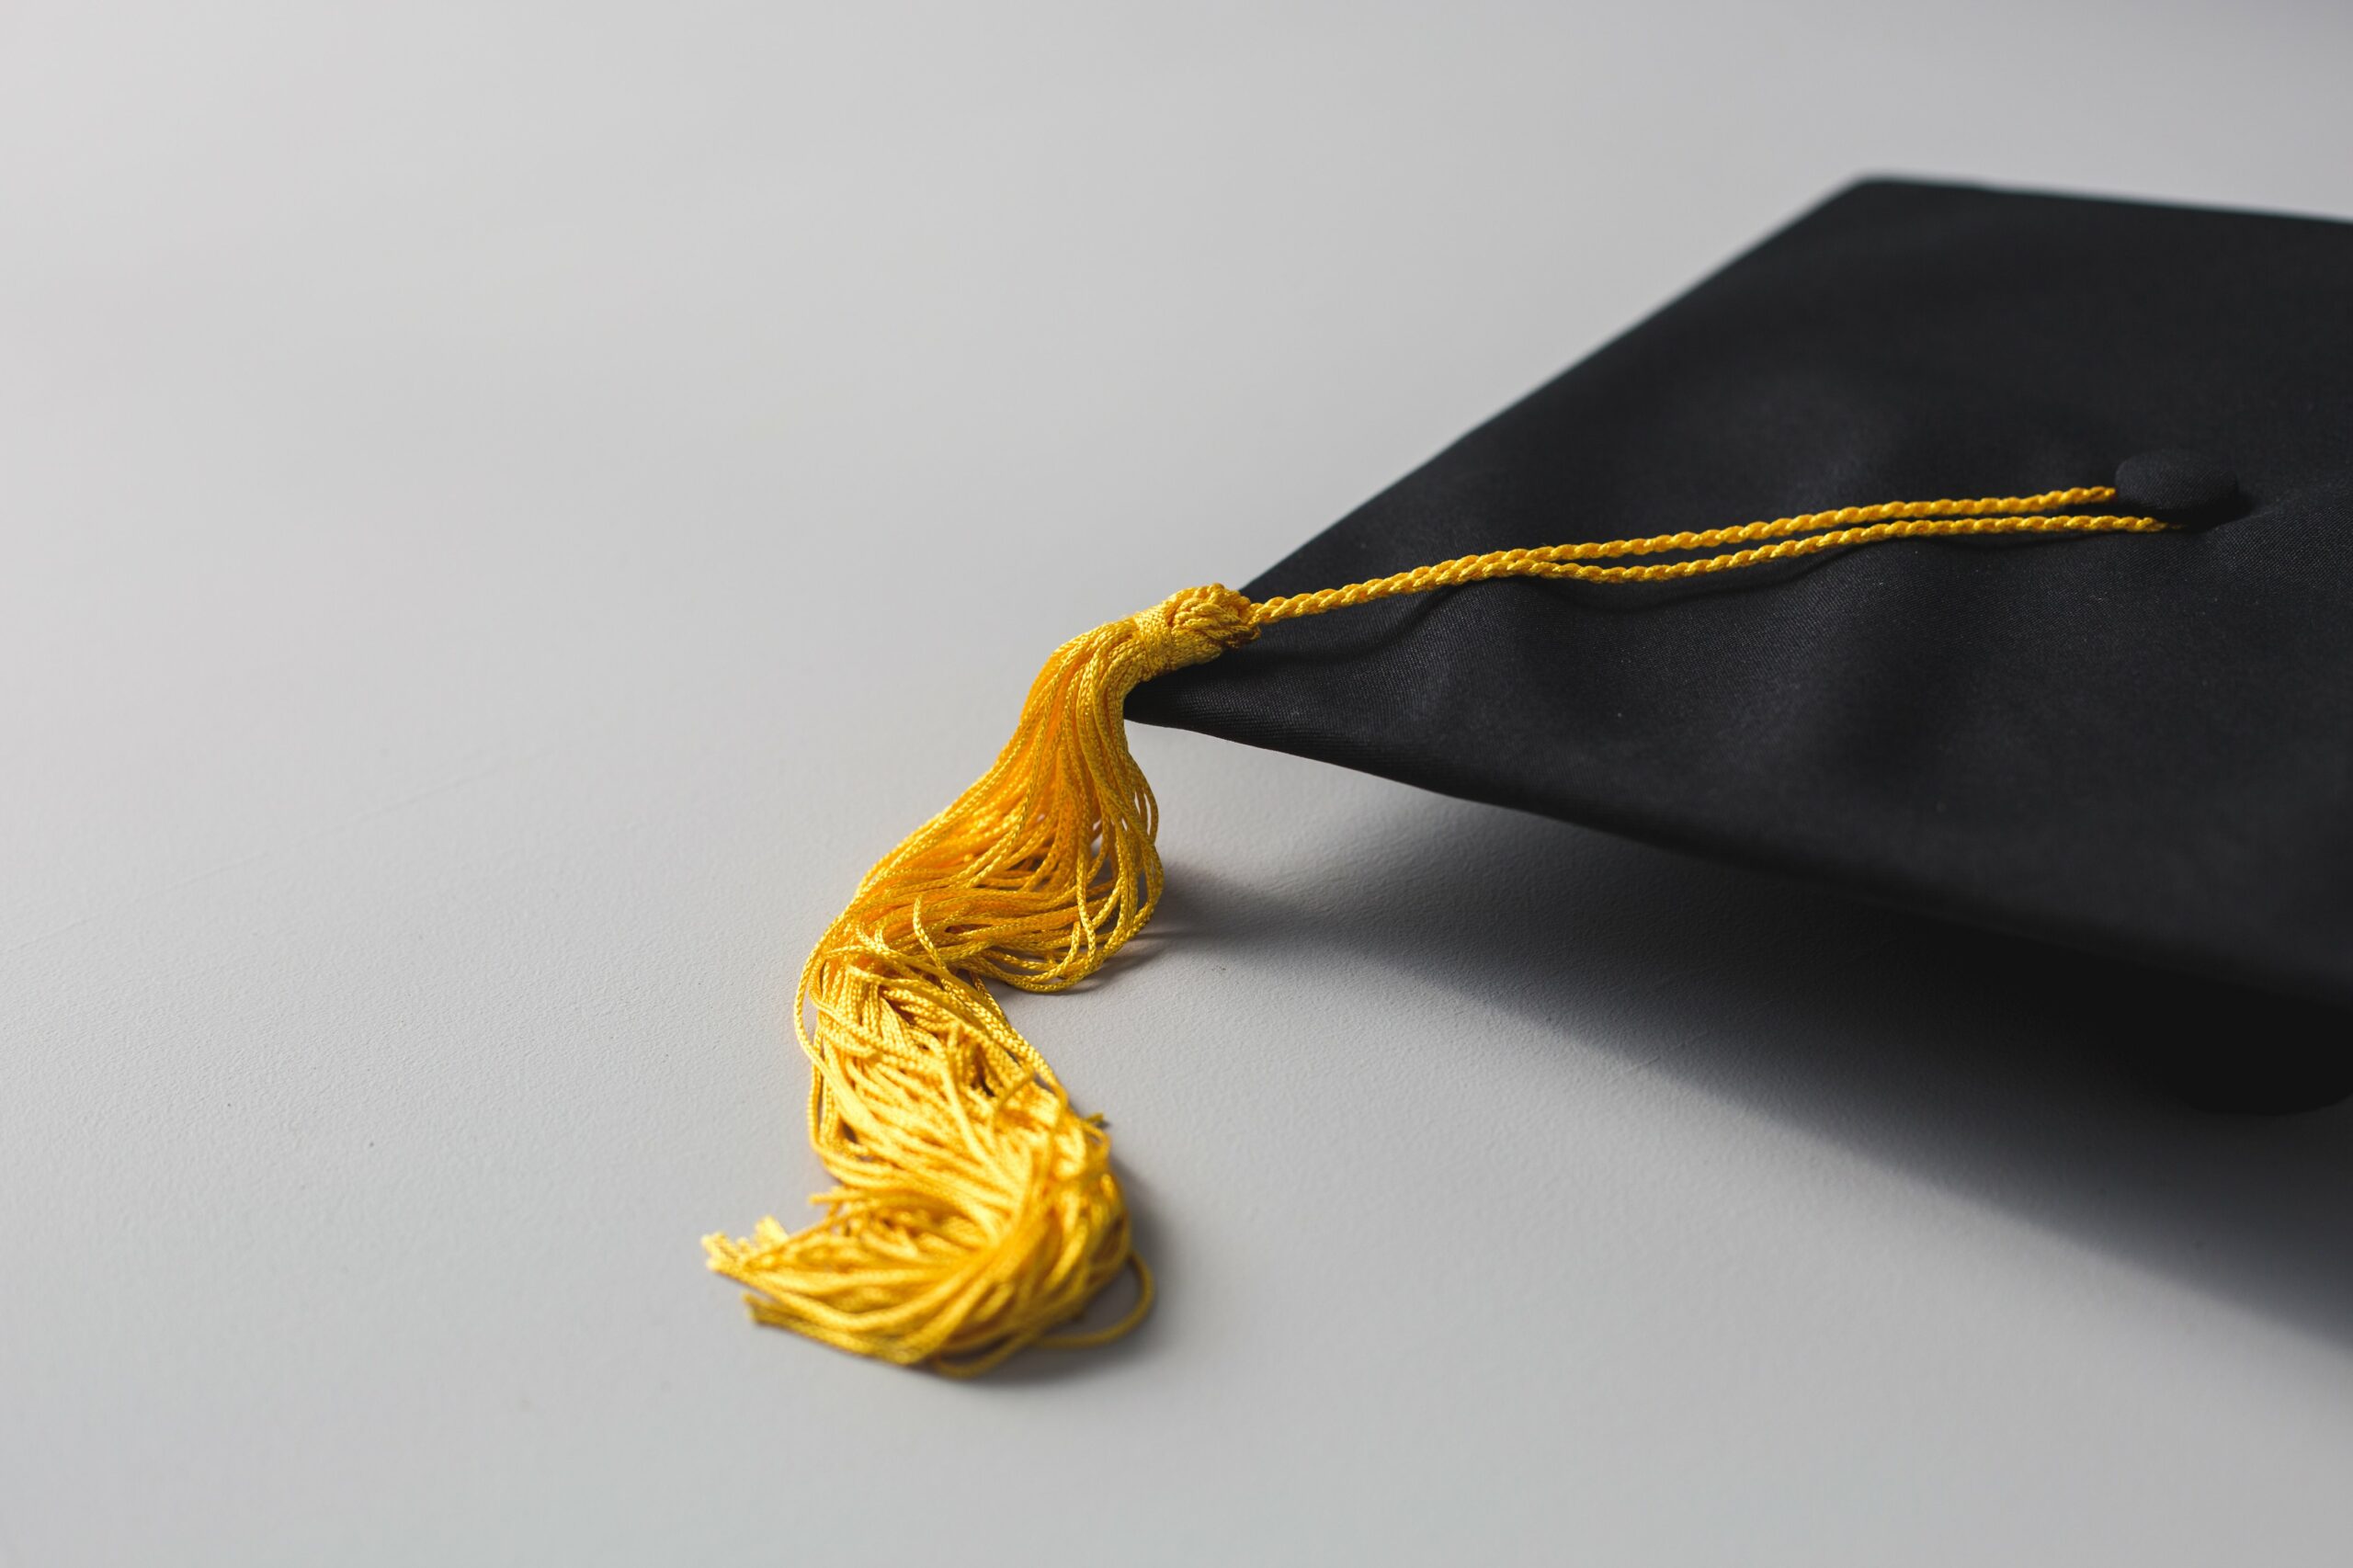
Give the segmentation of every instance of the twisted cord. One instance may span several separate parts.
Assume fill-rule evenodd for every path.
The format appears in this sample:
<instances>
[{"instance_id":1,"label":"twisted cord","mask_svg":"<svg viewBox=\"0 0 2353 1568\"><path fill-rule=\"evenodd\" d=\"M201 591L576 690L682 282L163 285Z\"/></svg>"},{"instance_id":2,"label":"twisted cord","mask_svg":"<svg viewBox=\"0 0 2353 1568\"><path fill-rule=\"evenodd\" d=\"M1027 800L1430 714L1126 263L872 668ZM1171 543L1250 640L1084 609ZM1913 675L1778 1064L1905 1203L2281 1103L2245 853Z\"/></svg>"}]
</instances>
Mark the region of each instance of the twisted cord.
<instances>
[{"instance_id":1,"label":"twisted cord","mask_svg":"<svg viewBox=\"0 0 2353 1568\"><path fill-rule=\"evenodd\" d=\"M1884 504L1825 511L1729 528L1625 540L1500 551L1459 558L1342 587L1259 600L1252 615L1260 626L1398 596L1509 577L1562 578L1597 582L1654 582L1686 578L1892 539L2040 532L2160 531L2170 526L2149 517L2043 514L2047 508L2112 501L2115 490L2103 486L2052 491L2029 496ZM1735 551L1710 557L1628 567L1594 567L1597 561L1705 549L1768 540L1787 540L1766 549ZM1801 540L1792 537L1828 528Z\"/></svg>"}]
</instances>

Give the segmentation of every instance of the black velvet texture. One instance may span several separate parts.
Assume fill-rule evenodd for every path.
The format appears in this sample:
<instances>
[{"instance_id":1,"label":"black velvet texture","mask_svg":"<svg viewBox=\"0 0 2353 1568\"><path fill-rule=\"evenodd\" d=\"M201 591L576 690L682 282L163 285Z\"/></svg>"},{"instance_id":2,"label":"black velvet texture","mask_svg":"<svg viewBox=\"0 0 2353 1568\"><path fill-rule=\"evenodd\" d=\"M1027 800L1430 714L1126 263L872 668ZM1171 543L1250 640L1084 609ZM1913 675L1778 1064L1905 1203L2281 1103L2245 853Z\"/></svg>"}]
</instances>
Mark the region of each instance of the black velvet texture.
<instances>
[{"instance_id":1,"label":"black velvet texture","mask_svg":"<svg viewBox=\"0 0 2353 1568\"><path fill-rule=\"evenodd\" d=\"M2199 500L2207 526L2192 532L2001 543L1907 540L1681 586L1496 582L1275 626L1256 643L1140 689L1131 714L1780 872L1886 903L2329 1005L2353 1007L2353 224L1876 181L1845 191L1381 494L1246 585L1254 597L1331 586L1480 551L1714 527L1856 503L2006 494L2110 482L2123 464L2146 490Z\"/></svg>"}]
</instances>

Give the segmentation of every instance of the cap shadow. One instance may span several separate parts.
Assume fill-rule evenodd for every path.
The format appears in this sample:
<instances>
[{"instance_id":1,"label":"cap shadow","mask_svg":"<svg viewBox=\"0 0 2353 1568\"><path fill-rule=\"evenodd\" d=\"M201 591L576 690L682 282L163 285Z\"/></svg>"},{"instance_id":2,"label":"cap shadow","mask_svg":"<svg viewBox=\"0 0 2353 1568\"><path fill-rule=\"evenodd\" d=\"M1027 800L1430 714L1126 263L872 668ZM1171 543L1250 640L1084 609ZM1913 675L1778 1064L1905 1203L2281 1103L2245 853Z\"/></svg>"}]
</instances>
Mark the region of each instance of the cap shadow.
<instances>
[{"instance_id":1,"label":"cap shadow","mask_svg":"<svg viewBox=\"0 0 2353 1568\"><path fill-rule=\"evenodd\" d=\"M2337 1342L2353 1345L2353 1104L2287 1117L2221 1112L2200 1106L2295 1096L2317 1104L2353 1080L2353 1019L1852 902L1757 875L1501 810L1423 801L1365 856L1319 858L1314 877L1260 886L1185 866L1172 869L1164 915L1170 940L1257 950L1339 948L1575 1034L1578 1047L1608 1051L2110 1254ZM2325 1053L2280 1062L2261 1047L2275 1037L2311 1042L2315 1026L2328 1030Z\"/></svg>"}]
</instances>

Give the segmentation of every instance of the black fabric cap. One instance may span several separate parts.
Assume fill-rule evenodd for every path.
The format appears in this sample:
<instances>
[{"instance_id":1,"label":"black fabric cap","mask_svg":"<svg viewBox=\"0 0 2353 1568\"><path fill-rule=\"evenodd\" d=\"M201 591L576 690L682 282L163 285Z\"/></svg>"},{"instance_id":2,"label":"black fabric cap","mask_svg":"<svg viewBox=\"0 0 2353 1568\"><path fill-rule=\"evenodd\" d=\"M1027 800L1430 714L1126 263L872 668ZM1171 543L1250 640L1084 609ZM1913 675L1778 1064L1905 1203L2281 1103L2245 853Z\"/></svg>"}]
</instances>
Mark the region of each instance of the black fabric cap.
<instances>
[{"instance_id":1,"label":"black fabric cap","mask_svg":"<svg viewBox=\"0 0 2353 1568\"><path fill-rule=\"evenodd\" d=\"M2012 494L2115 482L2127 506L2177 511L2196 531L2009 542L1910 540L1683 585L1493 582L1275 626L1257 642L1138 690L1131 714L1774 870L1898 906L2339 1006L2353 1006L2353 224L1877 181L1845 191L1384 492L1247 585L1254 598L1336 585L1480 551L1720 527L1849 504Z\"/></svg>"}]
</instances>

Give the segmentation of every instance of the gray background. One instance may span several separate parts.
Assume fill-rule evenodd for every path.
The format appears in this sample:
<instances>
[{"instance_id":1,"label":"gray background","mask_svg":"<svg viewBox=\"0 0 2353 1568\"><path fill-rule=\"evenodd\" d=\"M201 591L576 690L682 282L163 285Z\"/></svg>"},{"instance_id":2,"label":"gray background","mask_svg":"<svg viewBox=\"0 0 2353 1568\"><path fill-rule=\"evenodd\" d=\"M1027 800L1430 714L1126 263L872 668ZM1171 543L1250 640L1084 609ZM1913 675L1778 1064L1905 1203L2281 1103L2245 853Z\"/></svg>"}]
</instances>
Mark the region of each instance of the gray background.
<instances>
[{"instance_id":1,"label":"gray background","mask_svg":"<svg viewBox=\"0 0 2353 1568\"><path fill-rule=\"evenodd\" d=\"M2353 215L2353 9L2333 4L1298 7L6 4L0 6L0 1563L1890 1562L2341 1562L2353 1442L2353 1111L2273 1123L2196 1117L2106 1068L1935 930L1586 835L1192 737L1142 732L1175 883L1160 935L1095 991L1014 1006L1085 1105L1110 1114L1165 1300L1133 1341L960 1387L753 1330L696 1244L814 1189L782 1008L801 952L866 865L981 767L1048 645L1197 580L1236 581L1854 174L1887 170Z\"/></svg>"}]
</instances>

